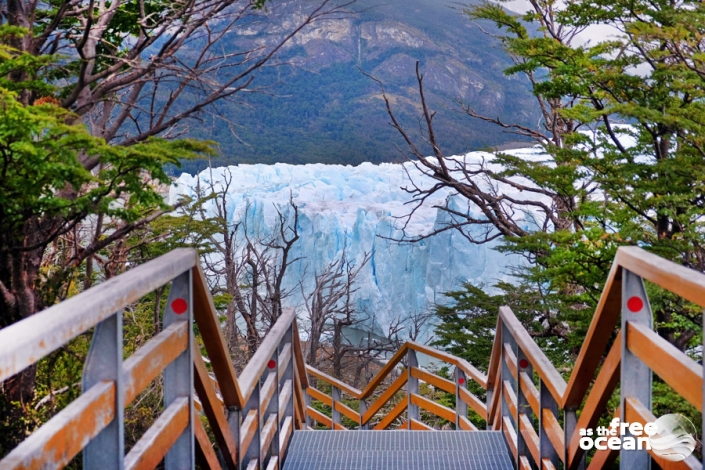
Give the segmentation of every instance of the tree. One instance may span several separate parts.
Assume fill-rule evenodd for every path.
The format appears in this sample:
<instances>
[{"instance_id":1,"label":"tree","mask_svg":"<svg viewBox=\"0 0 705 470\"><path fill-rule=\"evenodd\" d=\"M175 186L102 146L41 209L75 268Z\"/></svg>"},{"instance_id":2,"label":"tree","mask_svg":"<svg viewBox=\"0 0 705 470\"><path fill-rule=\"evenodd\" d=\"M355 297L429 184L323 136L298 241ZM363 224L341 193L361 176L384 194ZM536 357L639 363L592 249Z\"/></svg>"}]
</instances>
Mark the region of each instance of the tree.
<instances>
[{"instance_id":1,"label":"tree","mask_svg":"<svg viewBox=\"0 0 705 470\"><path fill-rule=\"evenodd\" d=\"M23 106L16 98L16 94L0 88L0 136L0 153L3 157L0 201L0 328L30 315L56 300L64 283L79 265L78 260L84 260L130 231L140 227L169 210L153 185L145 184L144 171L149 172L158 180L169 181L162 169L163 164L191 157L199 152L208 151L208 145L189 141L168 142L158 139L128 147L108 146L103 139L93 137L83 126L66 123L73 115L53 104ZM87 247L78 243L85 240L77 233L79 222L91 217L110 219L112 232L106 236L101 230ZM27 402L31 399L33 374L30 369L27 377L11 379L5 384L5 391L14 401ZM61 236L73 232L73 243L58 261L47 268L43 264L46 248ZM101 161L101 168L94 172L87 171L78 161L78 154L89 154ZM71 199L57 193L57 187L72 192ZM61 230L52 223L59 218L64 221ZM45 236L38 239L38 233L46 229Z\"/></svg>"},{"instance_id":2,"label":"tree","mask_svg":"<svg viewBox=\"0 0 705 470\"><path fill-rule=\"evenodd\" d=\"M445 156L433 128L434 113L425 100L422 74L416 69L426 139L433 147L433 156L422 156L410 135L400 126L387 102L391 123L408 142L410 160L426 177L408 189L417 208L432 194L450 187L456 195L442 208L452 216L452 222L441 230L461 230L472 243L485 243L503 236L502 249L525 255L529 262L523 276L543 287L542 302L552 307L555 320L570 322L571 328L556 333L573 347L583 333L598 297L618 245L636 243L667 258L703 271L703 151L703 78L700 55L705 8L697 2L586 2L563 4L549 0L530 1L532 11L521 17L509 13L498 5L487 2L465 10L474 20L489 20L503 31L499 37L515 64L507 74L525 74L532 87L544 119L538 129L516 125L499 118L478 115L469 104L461 108L475 119L490 121L513 132L534 138L547 157L530 159L499 153L486 160L472 161ZM684 301L655 293L653 305L658 332L682 350L688 348L701 330L699 317ZM612 26L617 35L608 41L575 45L575 35L596 24ZM528 25L538 25L538 34L530 34ZM457 201L467 204L459 210Z\"/></svg>"},{"instance_id":3,"label":"tree","mask_svg":"<svg viewBox=\"0 0 705 470\"><path fill-rule=\"evenodd\" d=\"M350 380L357 385L363 377L363 372L368 373L370 364L384 359L385 355L396 352L402 344L405 336L415 337L424 322L429 318L425 315L416 315L409 319L398 319L390 324L384 333L373 333L372 329L375 319L366 312L357 310L353 302L353 294L358 291L359 276L371 258L370 253L364 253L361 260L357 262L349 260L345 249L338 258L330 263L320 274L315 274L313 291L306 293L303 281L300 283L307 320L304 327L308 336L304 353L308 364L318 368L330 368L334 377Z\"/></svg>"},{"instance_id":4,"label":"tree","mask_svg":"<svg viewBox=\"0 0 705 470\"><path fill-rule=\"evenodd\" d=\"M371 258L368 252L364 254L362 262L357 265L348 259L344 250L341 257L329 263L322 273L314 275L314 289L309 293L304 292L304 283L300 284L309 326L308 337L305 349L306 362L314 367L318 367L319 361L318 355L320 351L324 335L332 325L337 332L336 340L340 343L342 342L342 328L357 323L361 312L355 312L351 302L351 295L357 290L354 286L355 282L361 271Z\"/></svg>"},{"instance_id":5,"label":"tree","mask_svg":"<svg viewBox=\"0 0 705 470\"><path fill-rule=\"evenodd\" d=\"M270 47L247 51L231 51L221 45L227 34L254 16L265 0L235 2L231 0L197 0L189 2L51 0L47 2L12 0L0 6L0 86L3 105L0 144L4 163L0 189L3 206L0 215L0 328L29 316L54 302L64 280L83 265L91 271L95 253L170 211L153 183L169 183L162 166L211 152L210 145L189 140L171 140L184 134L188 121L212 110L213 105L252 87L255 72L269 62L283 45L312 21L338 11L346 5L329 6L329 0L315 4L286 35ZM30 368L5 383L5 391L11 401L26 403L33 393L34 368ZM49 246L61 236L75 233L65 262L43 272L42 264ZM86 233L81 226L97 219L94 233Z\"/></svg>"},{"instance_id":6,"label":"tree","mask_svg":"<svg viewBox=\"0 0 705 470\"><path fill-rule=\"evenodd\" d=\"M224 304L226 312L226 336L231 355L238 356L240 335L237 321L239 317L244 322L247 357L243 358L245 363L256 351L262 339L282 313L283 302L292 293L283 287L286 271L298 258L291 258L291 250L300 238L297 227L299 216L298 207L290 196L287 213L275 206L278 218L277 224L271 236L249 235L246 223L250 206L246 206L239 222L233 222L230 216L231 211L228 205L228 197L233 175L226 169L222 174L223 179L219 186L215 183L211 172L208 197L212 202L213 213L208 215L202 205L201 220L210 220L214 225L214 230L208 237L214 252L204 259L215 300ZM197 193L201 194L201 188L196 188ZM243 246L238 246L239 240Z\"/></svg>"}]
</instances>

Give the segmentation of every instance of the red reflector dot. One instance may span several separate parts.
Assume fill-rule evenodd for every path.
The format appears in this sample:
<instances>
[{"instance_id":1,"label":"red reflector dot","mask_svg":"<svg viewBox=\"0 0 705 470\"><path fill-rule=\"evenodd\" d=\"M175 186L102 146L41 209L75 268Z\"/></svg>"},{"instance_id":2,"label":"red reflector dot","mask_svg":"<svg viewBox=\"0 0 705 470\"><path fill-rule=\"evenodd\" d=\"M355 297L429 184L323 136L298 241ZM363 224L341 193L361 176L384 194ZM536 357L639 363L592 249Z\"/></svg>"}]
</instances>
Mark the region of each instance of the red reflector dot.
<instances>
[{"instance_id":1,"label":"red reflector dot","mask_svg":"<svg viewBox=\"0 0 705 470\"><path fill-rule=\"evenodd\" d=\"M521 368L526 368L530 365L529 364L528 360L524 359L521 359L519 362L520 369Z\"/></svg>"},{"instance_id":2,"label":"red reflector dot","mask_svg":"<svg viewBox=\"0 0 705 470\"><path fill-rule=\"evenodd\" d=\"M171 303L171 307L175 314L183 314L187 309L187 303L184 299L180 298L177 298Z\"/></svg>"},{"instance_id":3,"label":"red reflector dot","mask_svg":"<svg viewBox=\"0 0 705 470\"><path fill-rule=\"evenodd\" d=\"M632 312L636 312L640 311L643 307L644 303L641 298L634 296L630 298L629 298L627 302L627 308Z\"/></svg>"},{"instance_id":4,"label":"red reflector dot","mask_svg":"<svg viewBox=\"0 0 705 470\"><path fill-rule=\"evenodd\" d=\"M463 385L465 383L465 379L461 377L461 378L458 379L458 383L461 385Z\"/></svg>"},{"instance_id":5,"label":"red reflector dot","mask_svg":"<svg viewBox=\"0 0 705 470\"><path fill-rule=\"evenodd\" d=\"M270 360L268 363L268 368L270 369L274 369L276 365L276 364L274 360Z\"/></svg>"}]
</instances>

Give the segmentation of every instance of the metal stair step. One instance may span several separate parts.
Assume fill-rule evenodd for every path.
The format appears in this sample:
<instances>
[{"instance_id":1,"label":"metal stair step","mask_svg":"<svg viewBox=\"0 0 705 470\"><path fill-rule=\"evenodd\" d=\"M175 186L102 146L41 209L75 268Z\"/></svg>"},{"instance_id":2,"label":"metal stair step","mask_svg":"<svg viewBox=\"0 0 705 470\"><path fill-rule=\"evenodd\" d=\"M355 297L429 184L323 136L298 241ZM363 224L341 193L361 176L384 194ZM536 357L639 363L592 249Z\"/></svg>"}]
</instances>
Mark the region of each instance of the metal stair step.
<instances>
[{"instance_id":1,"label":"metal stair step","mask_svg":"<svg viewBox=\"0 0 705 470\"><path fill-rule=\"evenodd\" d=\"M404 430L382 431L302 431L294 431L287 453L283 470L463 470L508 470L513 468L509 452L501 432L493 431L408 431Z\"/></svg>"}]
</instances>

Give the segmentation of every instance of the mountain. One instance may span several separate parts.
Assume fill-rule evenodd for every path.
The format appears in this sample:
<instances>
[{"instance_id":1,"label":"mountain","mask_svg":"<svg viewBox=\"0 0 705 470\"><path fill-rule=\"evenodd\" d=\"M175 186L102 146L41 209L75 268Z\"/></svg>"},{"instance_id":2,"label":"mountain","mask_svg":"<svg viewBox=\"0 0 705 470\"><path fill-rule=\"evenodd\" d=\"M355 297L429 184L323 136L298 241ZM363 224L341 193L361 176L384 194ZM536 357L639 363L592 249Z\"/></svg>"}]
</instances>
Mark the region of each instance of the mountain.
<instances>
[{"instance_id":1,"label":"mountain","mask_svg":"<svg viewBox=\"0 0 705 470\"><path fill-rule=\"evenodd\" d=\"M379 85L363 74L362 69L382 82L401 121L420 143L424 153L431 153L419 136L420 104L415 76L415 62L419 60L430 106L439 112L435 120L439 139L446 153L457 154L498 145L516 139L495 126L472 119L460 111L456 99L468 104L481 112L530 125L538 120L532 110L532 97L527 84L519 78L505 76L503 71L512 64L502 51L497 41L487 34L493 32L491 25L478 26L450 4L433 0L358 0L350 9L355 11L320 20L305 29L279 53L277 60L282 65L262 68L254 82L266 92L249 94L240 101L219 104L218 112L227 119L205 120L191 136L218 141L223 155L212 162L216 165L243 163L351 163L400 161L403 157L399 150L406 147L398 132L390 127ZM286 0L268 3L268 10L228 36L226 46L237 51L272 45L318 3L313 0ZM183 169L192 173L204 168L205 162L187 162Z\"/></svg>"}]
</instances>

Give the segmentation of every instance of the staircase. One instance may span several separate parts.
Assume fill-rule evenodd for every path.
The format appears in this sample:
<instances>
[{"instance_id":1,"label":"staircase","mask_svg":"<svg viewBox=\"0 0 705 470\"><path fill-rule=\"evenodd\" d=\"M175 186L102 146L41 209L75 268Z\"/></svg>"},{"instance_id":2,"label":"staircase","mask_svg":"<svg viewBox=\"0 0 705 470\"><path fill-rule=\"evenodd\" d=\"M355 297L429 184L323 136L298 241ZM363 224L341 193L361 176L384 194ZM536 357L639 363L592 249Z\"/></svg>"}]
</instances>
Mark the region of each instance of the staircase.
<instances>
[{"instance_id":1,"label":"staircase","mask_svg":"<svg viewBox=\"0 0 705 470\"><path fill-rule=\"evenodd\" d=\"M439 431L433 432L420 432L404 430L369 432L295 431L283 470L463 470L467 469L484 470L507 470L513 468L509 452L501 432L494 431L478 432Z\"/></svg>"},{"instance_id":2,"label":"staircase","mask_svg":"<svg viewBox=\"0 0 705 470\"><path fill-rule=\"evenodd\" d=\"M243 470L506 469L574 470L610 468L618 457L621 469L649 469L653 460L663 469L702 469L702 463L693 455L680 462L667 461L650 451L601 449L587 454L580 446L580 429L595 428L601 418L610 421L606 406L619 385L619 418L624 422L652 423L651 381L653 372L697 410L703 411L703 367L654 332L651 309L644 284L646 280L705 308L705 275L672 263L632 246L619 249L571 375L567 383L508 307L501 306L487 375L462 359L415 342L406 342L361 391L304 363L294 309L284 310L240 375L235 374L196 251L180 248L0 331L0 383L95 327L83 374L83 394L0 460L0 469L62 469L82 452L84 468L100 470L151 469L163 463L166 470L216 469ZM123 358L122 310L149 293L170 284L161 331L128 358ZM124 441L124 408L163 373L164 411L127 454ZM454 396L453 407L444 406L423 394L420 383ZM419 366L418 354L445 366L452 373L444 378ZM421 413L441 418L453 431L432 430ZM483 419L485 431L472 424Z\"/></svg>"}]
</instances>

